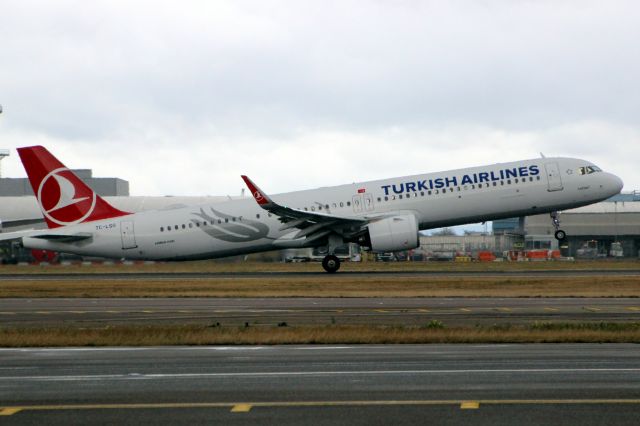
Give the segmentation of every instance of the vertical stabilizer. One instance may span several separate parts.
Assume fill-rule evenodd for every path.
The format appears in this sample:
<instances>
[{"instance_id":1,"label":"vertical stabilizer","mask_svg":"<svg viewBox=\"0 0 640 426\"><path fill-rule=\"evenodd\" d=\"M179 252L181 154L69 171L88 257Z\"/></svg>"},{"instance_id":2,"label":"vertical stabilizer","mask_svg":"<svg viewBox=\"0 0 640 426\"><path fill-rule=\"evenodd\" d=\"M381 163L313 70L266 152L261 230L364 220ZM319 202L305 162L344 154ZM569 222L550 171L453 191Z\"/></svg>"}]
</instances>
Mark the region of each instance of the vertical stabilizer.
<instances>
[{"instance_id":1,"label":"vertical stabilizer","mask_svg":"<svg viewBox=\"0 0 640 426\"><path fill-rule=\"evenodd\" d=\"M17 149L42 212L49 228L55 228L80 223L123 216L130 214L117 209L106 202L89 187L76 175L66 167L45 148L41 146L34 146Z\"/></svg>"}]
</instances>

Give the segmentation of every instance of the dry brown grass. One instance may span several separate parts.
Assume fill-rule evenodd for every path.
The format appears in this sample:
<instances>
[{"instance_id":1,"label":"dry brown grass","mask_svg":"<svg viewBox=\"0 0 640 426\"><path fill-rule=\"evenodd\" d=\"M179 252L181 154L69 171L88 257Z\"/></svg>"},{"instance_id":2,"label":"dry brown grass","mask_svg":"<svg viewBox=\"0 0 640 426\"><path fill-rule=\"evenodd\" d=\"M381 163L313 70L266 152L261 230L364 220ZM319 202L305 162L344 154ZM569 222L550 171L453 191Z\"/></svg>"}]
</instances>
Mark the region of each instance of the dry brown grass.
<instances>
[{"instance_id":1,"label":"dry brown grass","mask_svg":"<svg viewBox=\"0 0 640 426\"><path fill-rule=\"evenodd\" d=\"M227 273L250 272L316 272L323 271L319 262L303 263L229 262L213 261L205 261L124 265L120 264L108 265L70 265L28 266L0 265L0 276L17 273L22 274L55 273L67 274L80 273L107 273L111 272L124 273L141 273L160 272L164 273L179 272L208 272ZM579 261L565 262L561 261L539 262L473 262L467 263L445 262L364 262L360 263L344 262L341 271L393 271L397 272L406 271L486 271L567 270L612 269L619 270L640 268L640 260L599 260L595 261Z\"/></svg>"},{"instance_id":2,"label":"dry brown grass","mask_svg":"<svg viewBox=\"0 0 640 426\"><path fill-rule=\"evenodd\" d=\"M146 346L169 345L260 345L283 344L412 344L435 343L640 343L640 329L636 324L628 326L604 327L572 327L562 328L510 327L506 329L484 328L450 328L351 326L274 327L251 327L245 328L227 327L179 326L168 327L154 326L122 326L102 328L31 328L27 329L11 328L0 329L0 347L100 346Z\"/></svg>"},{"instance_id":3,"label":"dry brown grass","mask_svg":"<svg viewBox=\"0 0 640 426\"><path fill-rule=\"evenodd\" d=\"M545 277L484 277L470 278L415 276L406 277L390 275L361 277L346 275L333 275L303 277L229 278L146 280L42 281L0 280L0 297L217 297L640 297L640 277L634 276Z\"/></svg>"}]
</instances>

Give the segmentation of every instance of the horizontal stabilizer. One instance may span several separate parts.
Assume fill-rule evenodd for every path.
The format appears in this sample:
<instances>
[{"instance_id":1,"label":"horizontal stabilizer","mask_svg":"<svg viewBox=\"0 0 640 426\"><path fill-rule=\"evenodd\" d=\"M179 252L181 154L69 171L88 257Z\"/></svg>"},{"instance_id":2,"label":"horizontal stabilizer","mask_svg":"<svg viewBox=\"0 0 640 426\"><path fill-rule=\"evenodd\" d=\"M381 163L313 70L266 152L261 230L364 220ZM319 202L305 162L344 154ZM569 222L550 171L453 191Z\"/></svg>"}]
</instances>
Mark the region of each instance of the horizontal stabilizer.
<instances>
[{"instance_id":1,"label":"horizontal stabilizer","mask_svg":"<svg viewBox=\"0 0 640 426\"><path fill-rule=\"evenodd\" d=\"M77 233L75 234L49 234L33 235L30 237L47 240L52 242L69 243L81 241L86 240L92 238L92 233Z\"/></svg>"}]
</instances>

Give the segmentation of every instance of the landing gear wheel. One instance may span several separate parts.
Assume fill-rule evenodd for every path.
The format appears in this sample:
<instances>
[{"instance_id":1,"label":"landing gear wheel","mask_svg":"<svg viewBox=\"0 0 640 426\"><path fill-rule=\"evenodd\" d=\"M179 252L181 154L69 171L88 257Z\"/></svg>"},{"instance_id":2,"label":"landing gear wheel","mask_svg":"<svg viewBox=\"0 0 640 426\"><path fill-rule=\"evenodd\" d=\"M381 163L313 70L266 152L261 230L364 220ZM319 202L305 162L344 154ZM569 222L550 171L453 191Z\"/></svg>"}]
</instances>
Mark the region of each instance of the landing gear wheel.
<instances>
[{"instance_id":1,"label":"landing gear wheel","mask_svg":"<svg viewBox=\"0 0 640 426\"><path fill-rule=\"evenodd\" d=\"M556 239L560 241L565 239L566 238L566 234L565 231L561 230L556 230L554 235Z\"/></svg>"},{"instance_id":2,"label":"landing gear wheel","mask_svg":"<svg viewBox=\"0 0 640 426\"><path fill-rule=\"evenodd\" d=\"M332 255L326 255L322 261L322 265L325 271L329 273L333 273L337 272L340 267L340 261L336 256Z\"/></svg>"}]
</instances>

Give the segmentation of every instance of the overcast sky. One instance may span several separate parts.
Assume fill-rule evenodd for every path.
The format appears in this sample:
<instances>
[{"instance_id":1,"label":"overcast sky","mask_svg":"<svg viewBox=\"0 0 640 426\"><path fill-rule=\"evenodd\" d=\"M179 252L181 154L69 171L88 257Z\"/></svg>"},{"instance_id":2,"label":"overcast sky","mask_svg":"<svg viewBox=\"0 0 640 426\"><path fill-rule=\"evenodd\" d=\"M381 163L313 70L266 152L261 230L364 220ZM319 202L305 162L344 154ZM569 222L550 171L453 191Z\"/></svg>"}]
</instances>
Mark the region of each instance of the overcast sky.
<instances>
[{"instance_id":1,"label":"overcast sky","mask_svg":"<svg viewBox=\"0 0 640 426\"><path fill-rule=\"evenodd\" d=\"M243 185L239 174L249 175L269 193L537 157L540 153L585 158L622 177L626 190L640 189L640 4L636 1L264 1L41 1L0 1L0 105L0 149L44 144L70 168L92 168L95 176L116 176L129 180L132 195L237 195ZM14 150L3 163L4 177L26 176Z\"/></svg>"}]
</instances>

